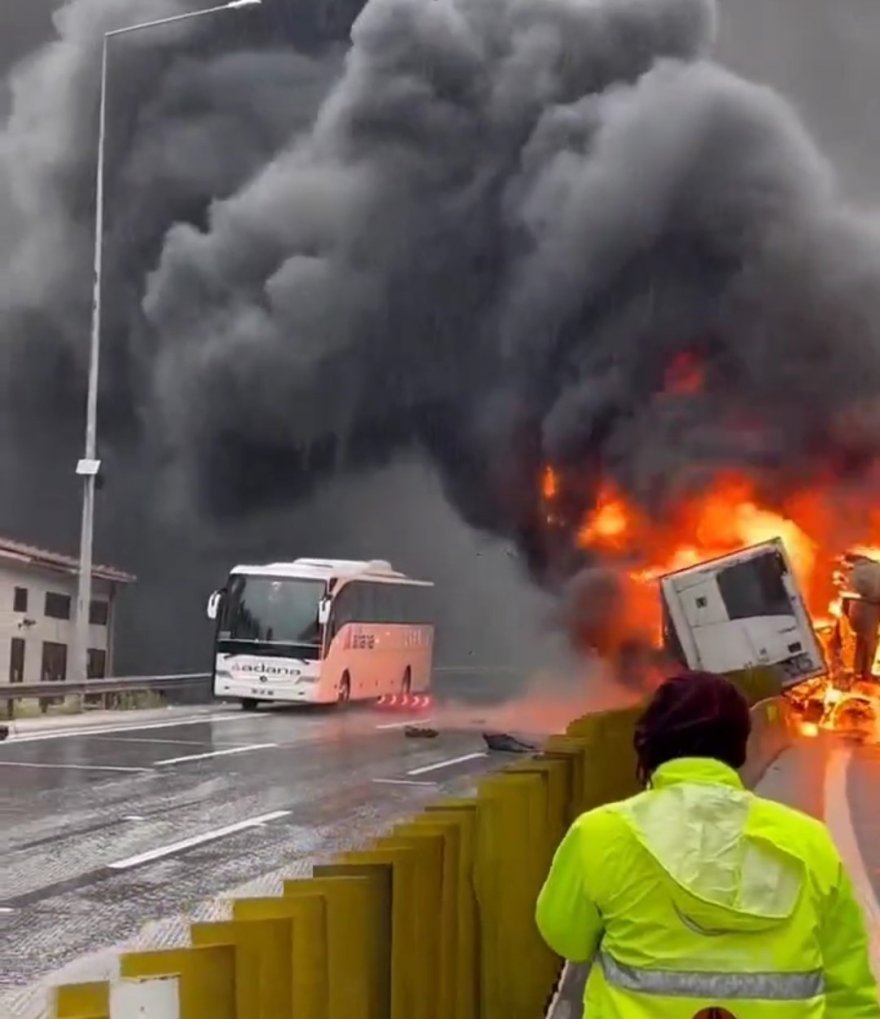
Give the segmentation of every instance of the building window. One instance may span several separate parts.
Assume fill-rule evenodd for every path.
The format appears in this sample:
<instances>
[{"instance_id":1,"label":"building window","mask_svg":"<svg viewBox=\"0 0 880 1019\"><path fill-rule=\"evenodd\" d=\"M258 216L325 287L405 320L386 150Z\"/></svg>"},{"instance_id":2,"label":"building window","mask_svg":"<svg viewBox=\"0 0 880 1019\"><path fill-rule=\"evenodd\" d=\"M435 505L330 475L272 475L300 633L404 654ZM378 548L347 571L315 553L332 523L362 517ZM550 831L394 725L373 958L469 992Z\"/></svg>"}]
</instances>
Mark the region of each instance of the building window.
<instances>
[{"instance_id":1,"label":"building window","mask_svg":"<svg viewBox=\"0 0 880 1019\"><path fill-rule=\"evenodd\" d=\"M27 612L28 608L28 589L23 587L14 587L14 601L13 608L15 612Z\"/></svg>"},{"instance_id":2,"label":"building window","mask_svg":"<svg viewBox=\"0 0 880 1019\"><path fill-rule=\"evenodd\" d=\"M42 655L42 682L61 682L66 679L67 665L67 645L61 643L43 642Z\"/></svg>"},{"instance_id":3,"label":"building window","mask_svg":"<svg viewBox=\"0 0 880 1019\"><path fill-rule=\"evenodd\" d=\"M25 650L25 639L15 637L11 639L10 650L9 679L9 683L22 683L24 676Z\"/></svg>"},{"instance_id":4,"label":"building window","mask_svg":"<svg viewBox=\"0 0 880 1019\"><path fill-rule=\"evenodd\" d=\"M106 678L106 651L101 649L89 649L87 663L87 678L92 679L99 679Z\"/></svg>"},{"instance_id":5,"label":"building window","mask_svg":"<svg viewBox=\"0 0 880 1019\"><path fill-rule=\"evenodd\" d=\"M65 620L69 620L71 611L71 599L69 595L60 594L55 592L47 592L45 598L45 615L50 618Z\"/></svg>"},{"instance_id":6,"label":"building window","mask_svg":"<svg viewBox=\"0 0 880 1019\"><path fill-rule=\"evenodd\" d=\"M107 626L109 615L109 604L105 601L92 601L90 605L90 610L89 621L91 625Z\"/></svg>"}]
</instances>

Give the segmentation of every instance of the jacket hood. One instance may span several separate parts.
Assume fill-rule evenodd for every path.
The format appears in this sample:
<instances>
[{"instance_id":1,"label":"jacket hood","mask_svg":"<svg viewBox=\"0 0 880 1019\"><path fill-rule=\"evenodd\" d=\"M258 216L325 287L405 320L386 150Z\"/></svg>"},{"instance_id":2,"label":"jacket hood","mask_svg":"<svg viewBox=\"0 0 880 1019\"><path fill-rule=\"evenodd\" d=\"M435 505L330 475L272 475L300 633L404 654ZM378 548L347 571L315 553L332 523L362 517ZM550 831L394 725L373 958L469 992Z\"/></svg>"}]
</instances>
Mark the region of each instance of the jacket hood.
<instances>
[{"instance_id":1,"label":"jacket hood","mask_svg":"<svg viewBox=\"0 0 880 1019\"><path fill-rule=\"evenodd\" d=\"M801 859L749 831L750 810L755 797L744 789L738 774L726 765L710 759L685 758L666 763L655 771L649 791L620 804L621 814L639 842L664 870L674 907L683 923L701 934L717 934L735 931L764 931L787 921L795 910L807 879Z\"/></svg>"}]
</instances>

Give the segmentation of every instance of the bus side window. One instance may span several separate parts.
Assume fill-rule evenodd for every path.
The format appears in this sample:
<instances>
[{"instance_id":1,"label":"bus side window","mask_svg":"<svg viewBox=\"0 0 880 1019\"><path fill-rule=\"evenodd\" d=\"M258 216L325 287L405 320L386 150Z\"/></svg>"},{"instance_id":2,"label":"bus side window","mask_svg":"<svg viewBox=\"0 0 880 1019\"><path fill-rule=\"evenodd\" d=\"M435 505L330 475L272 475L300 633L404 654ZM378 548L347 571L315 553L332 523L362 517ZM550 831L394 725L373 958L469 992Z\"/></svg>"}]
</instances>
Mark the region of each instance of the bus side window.
<instances>
[{"instance_id":1,"label":"bus side window","mask_svg":"<svg viewBox=\"0 0 880 1019\"><path fill-rule=\"evenodd\" d=\"M405 607L403 599L405 588L399 585L390 585L381 586L382 614L382 622L389 623L400 623L405 621L403 611Z\"/></svg>"},{"instance_id":2,"label":"bus side window","mask_svg":"<svg viewBox=\"0 0 880 1019\"><path fill-rule=\"evenodd\" d=\"M386 594L386 586L381 584L369 584L370 610L370 622L377 623L382 623L387 620L388 610L388 600Z\"/></svg>"},{"instance_id":3,"label":"bus side window","mask_svg":"<svg viewBox=\"0 0 880 1019\"><path fill-rule=\"evenodd\" d=\"M368 623L372 621L373 605L372 586L362 582L356 582L351 585L353 600L352 604L351 621L359 623Z\"/></svg>"},{"instance_id":4,"label":"bus side window","mask_svg":"<svg viewBox=\"0 0 880 1019\"><path fill-rule=\"evenodd\" d=\"M423 588L417 586L413 586L408 589L408 622L412 625L416 625L421 623L423 614L422 607Z\"/></svg>"},{"instance_id":5,"label":"bus side window","mask_svg":"<svg viewBox=\"0 0 880 1019\"><path fill-rule=\"evenodd\" d=\"M411 614L410 622L418 625L423 625L429 621L429 615L426 603L429 590L423 587L418 586L414 586L410 589L411 603Z\"/></svg>"},{"instance_id":6,"label":"bus side window","mask_svg":"<svg viewBox=\"0 0 880 1019\"><path fill-rule=\"evenodd\" d=\"M353 585L346 585L334 600L333 613L333 618L331 630L331 639L335 638L345 625L352 620Z\"/></svg>"}]
</instances>

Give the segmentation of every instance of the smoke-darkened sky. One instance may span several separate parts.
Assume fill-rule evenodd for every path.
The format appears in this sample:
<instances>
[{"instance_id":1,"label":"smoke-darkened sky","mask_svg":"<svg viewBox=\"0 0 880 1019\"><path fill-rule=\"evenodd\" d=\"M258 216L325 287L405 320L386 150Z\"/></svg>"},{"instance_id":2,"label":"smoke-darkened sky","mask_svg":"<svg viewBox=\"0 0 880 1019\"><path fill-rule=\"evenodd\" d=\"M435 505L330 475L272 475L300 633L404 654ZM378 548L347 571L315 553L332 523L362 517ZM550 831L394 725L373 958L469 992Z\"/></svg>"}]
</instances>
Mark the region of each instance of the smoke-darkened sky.
<instances>
[{"instance_id":1,"label":"smoke-darkened sky","mask_svg":"<svg viewBox=\"0 0 880 1019\"><path fill-rule=\"evenodd\" d=\"M864 0L725 0L716 27L712 5L701 0L552 0L372 0L346 42L346 8L266 0L262 8L175 33L119 41L111 67L106 300L102 374L102 453L109 466L98 517L98 548L142 576L123 639L132 668L181 667L204 653L196 624L208 586L232 560L325 553L382 555L447 581L451 646L491 657L523 620L541 615L524 577L567 570L534 531L534 477L546 458L583 469L585 505L594 474L611 474L647 504L668 497L693 469L745 463L775 476L831 458L859 462L878 442L871 429L839 436L837 420L855 396L871 407L880 389L880 244L873 229L838 196L871 204L880 128L872 110L880 15ZM0 222L5 240L0 302L6 401L0 463L11 484L0 506L0 526L19 536L66 548L75 545L79 507L72 467L79 446L88 313L98 39L107 27L187 8L183 0L70 0L55 18L60 40L32 52L48 21L37 4L0 14L4 57L27 55L9 78L9 118L0 138ZM669 358L696 347L708 361L711 405L654 400ZM747 438L725 425L745 406L758 426ZM485 633L485 605L507 606ZM462 520L500 541L492 545L468 531ZM784 91L786 99L725 69Z\"/></svg>"},{"instance_id":2,"label":"smoke-darkened sky","mask_svg":"<svg viewBox=\"0 0 880 1019\"><path fill-rule=\"evenodd\" d=\"M877 164L880 159L880 119L877 115L877 89L880 84L880 7L871 0L841 0L829 4L819 0L722 0L722 30L719 37L719 56L742 74L770 83L790 99L832 161L844 191L853 198L870 203L878 200Z\"/></svg>"}]
</instances>

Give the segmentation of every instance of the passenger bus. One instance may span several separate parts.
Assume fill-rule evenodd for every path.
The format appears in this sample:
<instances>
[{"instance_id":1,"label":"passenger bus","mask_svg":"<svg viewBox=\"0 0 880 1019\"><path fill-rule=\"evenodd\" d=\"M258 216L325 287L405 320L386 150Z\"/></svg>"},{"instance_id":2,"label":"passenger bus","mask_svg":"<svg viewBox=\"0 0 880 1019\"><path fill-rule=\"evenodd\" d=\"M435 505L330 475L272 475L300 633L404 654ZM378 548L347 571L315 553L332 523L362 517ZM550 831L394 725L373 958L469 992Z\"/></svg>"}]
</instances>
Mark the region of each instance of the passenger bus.
<instances>
[{"instance_id":1,"label":"passenger bus","mask_svg":"<svg viewBox=\"0 0 880 1019\"><path fill-rule=\"evenodd\" d=\"M432 583L409 578L382 560L366 561L299 559L292 562L233 567L224 587L211 595L206 614L216 622L212 688L216 698L239 700L244 710L254 710L260 702L327 704L425 692L430 688L434 640Z\"/></svg>"}]
</instances>

